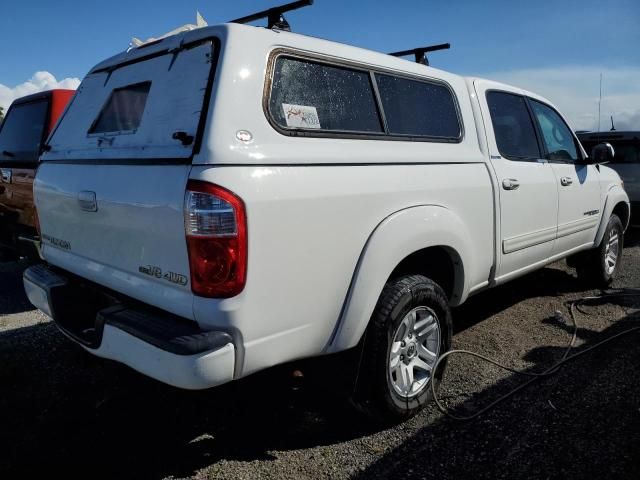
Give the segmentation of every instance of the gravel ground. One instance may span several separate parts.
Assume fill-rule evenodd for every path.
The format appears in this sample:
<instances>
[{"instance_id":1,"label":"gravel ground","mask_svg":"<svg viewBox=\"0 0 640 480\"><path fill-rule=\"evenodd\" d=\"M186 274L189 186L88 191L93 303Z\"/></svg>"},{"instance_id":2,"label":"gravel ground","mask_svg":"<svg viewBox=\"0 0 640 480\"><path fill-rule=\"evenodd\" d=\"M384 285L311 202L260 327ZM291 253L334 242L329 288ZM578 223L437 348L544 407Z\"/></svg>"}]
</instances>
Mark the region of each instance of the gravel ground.
<instances>
[{"instance_id":1,"label":"gravel ground","mask_svg":"<svg viewBox=\"0 0 640 480\"><path fill-rule=\"evenodd\" d=\"M640 478L640 351L637 333L624 337L565 366L558 375L536 383L473 422L459 423L446 417L430 405L419 416L393 428L383 429L358 418L344 401L344 391L333 372L345 371L345 356L276 368L210 391L184 392L160 384L117 364L92 357L63 337L45 317L32 309L22 290L20 274L25 265L15 262L0 263L0 478L60 477L107 478L273 478L284 479L329 478L546 478ZM561 357L572 327L553 314L556 310L567 313L565 302L595 293L581 285L563 263L559 263L471 299L466 305L454 311L454 348L470 349L526 371L540 371ZM452 357L440 396L459 412L470 413L487 404L524 379L468 357ZM580 315L579 349L640 323L640 302L618 300L584 308L589 315ZM614 287L640 287L640 231L628 236L623 269ZM304 370L304 380L293 384L290 373L294 367Z\"/></svg>"}]
</instances>

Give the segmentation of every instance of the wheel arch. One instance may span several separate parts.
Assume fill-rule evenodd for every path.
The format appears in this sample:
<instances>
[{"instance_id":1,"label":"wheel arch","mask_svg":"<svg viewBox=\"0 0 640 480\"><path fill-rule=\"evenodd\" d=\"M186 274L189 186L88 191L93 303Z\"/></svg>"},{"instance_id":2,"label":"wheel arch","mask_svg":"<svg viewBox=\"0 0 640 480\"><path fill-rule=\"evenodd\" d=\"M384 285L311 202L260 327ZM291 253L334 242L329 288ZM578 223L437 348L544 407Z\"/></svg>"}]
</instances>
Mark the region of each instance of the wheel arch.
<instances>
[{"instance_id":1,"label":"wheel arch","mask_svg":"<svg viewBox=\"0 0 640 480\"><path fill-rule=\"evenodd\" d=\"M604 205L600 225L598 229L594 243L594 247L600 245L610 218L613 213L619 216L623 225L623 230L626 230L628 226L630 218L630 206L629 199L623 188L619 185L614 185L609 189Z\"/></svg>"},{"instance_id":2,"label":"wheel arch","mask_svg":"<svg viewBox=\"0 0 640 480\"><path fill-rule=\"evenodd\" d=\"M445 292L449 300L461 297L464 289L464 268L462 260L458 252L453 247L442 245L435 245L420 249L407 255L394 269L389 276L385 283L393 279L408 275L417 274L423 275L429 278L438 284Z\"/></svg>"},{"instance_id":3,"label":"wheel arch","mask_svg":"<svg viewBox=\"0 0 640 480\"><path fill-rule=\"evenodd\" d=\"M458 305L466 299L469 290L467 270L470 258L470 234L461 219L451 210L439 205L423 205L403 209L385 218L372 233L363 249L352 279L341 313L326 351L335 352L347 349L357 345L365 331L385 284L392 278L410 274L422 274L437 282L441 281L446 285L441 285L447 294L451 305Z\"/></svg>"},{"instance_id":4,"label":"wheel arch","mask_svg":"<svg viewBox=\"0 0 640 480\"><path fill-rule=\"evenodd\" d=\"M626 231L629 223L630 217L630 209L628 204L620 200L614 207L611 213L617 215L620 219L623 225L623 229Z\"/></svg>"}]
</instances>

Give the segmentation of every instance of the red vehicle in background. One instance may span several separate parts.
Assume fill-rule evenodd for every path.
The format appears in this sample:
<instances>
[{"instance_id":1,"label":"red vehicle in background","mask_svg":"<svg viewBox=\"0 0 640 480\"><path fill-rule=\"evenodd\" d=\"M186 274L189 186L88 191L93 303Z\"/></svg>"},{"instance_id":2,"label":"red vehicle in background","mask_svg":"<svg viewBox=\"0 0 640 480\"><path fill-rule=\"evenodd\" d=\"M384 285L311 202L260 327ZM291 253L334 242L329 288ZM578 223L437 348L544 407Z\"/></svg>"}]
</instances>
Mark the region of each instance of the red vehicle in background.
<instances>
[{"instance_id":1,"label":"red vehicle in background","mask_svg":"<svg viewBox=\"0 0 640 480\"><path fill-rule=\"evenodd\" d=\"M57 89L34 94L17 99L11 105L0 127L0 247L4 253L8 250L14 254L33 256L36 252L35 246L38 240L37 221L33 195L33 184L39 157L43 150L46 140L76 91Z\"/></svg>"}]
</instances>

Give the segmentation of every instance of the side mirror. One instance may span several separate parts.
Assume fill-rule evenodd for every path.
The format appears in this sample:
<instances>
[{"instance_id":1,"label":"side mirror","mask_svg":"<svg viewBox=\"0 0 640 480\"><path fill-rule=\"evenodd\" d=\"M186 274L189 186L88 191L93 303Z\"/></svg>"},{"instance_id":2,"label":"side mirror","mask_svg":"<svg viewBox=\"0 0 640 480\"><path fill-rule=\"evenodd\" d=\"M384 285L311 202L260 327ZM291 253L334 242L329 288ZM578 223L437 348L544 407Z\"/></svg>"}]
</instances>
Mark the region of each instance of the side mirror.
<instances>
[{"instance_id":1,"label":"side mirror","mask_svg":"<svg viewBox=\"0 0 640 480\"><path fill-rule=\"evenodd\" d=\"M614 159L615 153L613 146L609 143L601 143L593 147L590 160L594 163L600 164L612 161Z\"/></svg>"}]
</instances>

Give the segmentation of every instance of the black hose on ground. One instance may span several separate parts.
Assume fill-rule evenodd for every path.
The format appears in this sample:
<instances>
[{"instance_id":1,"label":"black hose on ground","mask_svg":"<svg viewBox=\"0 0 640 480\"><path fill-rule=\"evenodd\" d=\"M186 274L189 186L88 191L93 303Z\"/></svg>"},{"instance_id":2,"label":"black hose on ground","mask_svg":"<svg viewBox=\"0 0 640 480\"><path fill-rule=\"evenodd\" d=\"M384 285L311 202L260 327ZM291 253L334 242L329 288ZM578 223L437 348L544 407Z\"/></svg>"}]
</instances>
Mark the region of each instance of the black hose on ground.
<instances>
[{"instance_id":1,"label":"black hose on ground","mask_svg":"<svg viewBox=\"0 0 640 480\"><path fill-rule=\"evenodd\" d=\"M576 318L576 311L584 313L579 307L591 301L609 298L632 297L640 297L640 288L627 288L614 291L607 291L599 295L585 297L568 302L570 317L573 324L573 332L570 340L561 359L550 367L541 372L527 372L514 369L486 356L466 350L451 350L440 356L433 369L434 375L442 361L449 356L456 355L466 355L478 358L517 375L526 376L531 378L474 413L470 415L463 416L452 413L439 399L435 388L435 382L430 382L430 386L434 400L440 411L447 416L455 420L464 421L475 419L539 379L551 376L559 371L563 365L614 340L632 333L640 331L640 325L620 332L575 353L571 354L574 347L578 331L578 324ZM556 315L564 317L562 313L556 311Z\"/></svg>"}]
</instances>

